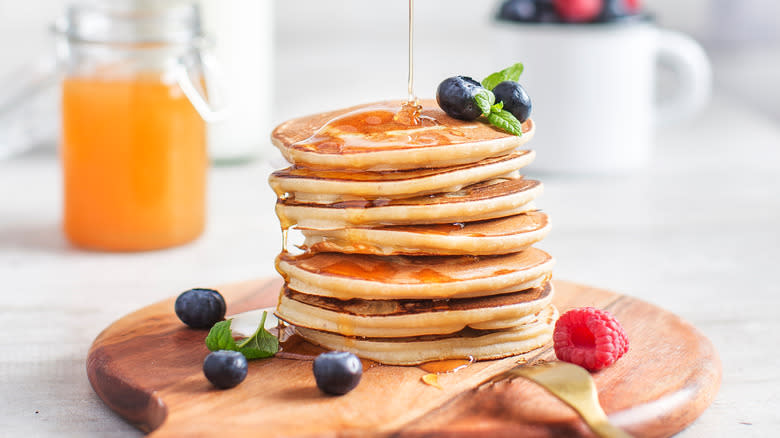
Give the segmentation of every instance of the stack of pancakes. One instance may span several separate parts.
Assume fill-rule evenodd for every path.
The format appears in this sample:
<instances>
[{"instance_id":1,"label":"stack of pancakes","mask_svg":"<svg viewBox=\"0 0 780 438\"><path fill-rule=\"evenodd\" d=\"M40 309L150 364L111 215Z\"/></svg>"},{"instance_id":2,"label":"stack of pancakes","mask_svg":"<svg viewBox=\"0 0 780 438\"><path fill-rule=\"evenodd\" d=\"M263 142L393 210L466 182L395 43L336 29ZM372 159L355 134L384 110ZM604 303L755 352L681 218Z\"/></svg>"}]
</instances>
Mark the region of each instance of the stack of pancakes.
<instances>
[{"instance_id":1,"label":"stack of pancakes","mask_svg":"<svg viewBox=\"0 0 780 438\"><path fill-rule=\"evenodd\" d=\"M553 260L548 254L530 246L545 237L550 228L547 216L535 208L533 201L543 190L540 182L523 178L517 170L531 162L535 152L521 148L535 133L532 120L523 123L523 136L507 134L481 122L466 122L449 118L431 101L424 101L421 125L409 126L394 121L393 116L401 103L373 104L291 120L275 128L271 140L293 166L273 173L269 182L279 197L276 210L284 231L293 226L304 235L303 254L292 255L285 250L277 259L277 269L285 279L276 316L293 326L306 340L332 350L345 350L385 364L408 365L443 359L494 359L527 352L549 343L558 311L551 305L553 290L550 282Z\"/></svg>"}]
</instances>

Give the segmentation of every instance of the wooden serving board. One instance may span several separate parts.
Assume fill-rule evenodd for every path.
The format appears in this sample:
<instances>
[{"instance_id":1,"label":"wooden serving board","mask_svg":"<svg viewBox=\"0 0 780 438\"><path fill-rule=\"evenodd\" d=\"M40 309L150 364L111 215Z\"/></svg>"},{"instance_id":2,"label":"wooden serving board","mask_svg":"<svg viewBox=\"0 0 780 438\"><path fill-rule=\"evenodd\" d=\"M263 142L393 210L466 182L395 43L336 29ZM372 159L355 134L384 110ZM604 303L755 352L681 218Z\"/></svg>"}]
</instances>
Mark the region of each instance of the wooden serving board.
<instances>
[{"instance_id":1,"label":"wooden serving board","mask_svg":"<svg viewBox=\"0 0 780 438\"><path fill-rule=\"evenodd\" d=\"M250 362L249 375L238 387L228 390L214 390L202 373L202 361L208 353L204 341L207 331L189 329L175 317L172 298L127 315L103 331L92 344L87 361L88 378L97 394L117 413L154 437L185 436L388 436L413 437L466 436L591 436L574 412L534 384L523 380L478 386L480 382L518 363L518 357L476 363L454 373L438 376L443 389L425 385L420 379L426 372L416 367L376 366L365 371L359 387L343 397L323 396L315 386L311 361L274 358ZM659 437L673 435L694 421L713 400L720 383L721 365L713 345L693 327L671 313L637 299L586 286L556 281L555 303L562 313L572 307L591 306L608 309L622 322L630 341L630 351L614 365L593 375L600 394L600 402L613 423L638 436ZM227 300L229 314L275 305L281 280L260 280L218 288ZM551 347L522 357L529 362L555 359Z\"/></svg>"}]
</instances>

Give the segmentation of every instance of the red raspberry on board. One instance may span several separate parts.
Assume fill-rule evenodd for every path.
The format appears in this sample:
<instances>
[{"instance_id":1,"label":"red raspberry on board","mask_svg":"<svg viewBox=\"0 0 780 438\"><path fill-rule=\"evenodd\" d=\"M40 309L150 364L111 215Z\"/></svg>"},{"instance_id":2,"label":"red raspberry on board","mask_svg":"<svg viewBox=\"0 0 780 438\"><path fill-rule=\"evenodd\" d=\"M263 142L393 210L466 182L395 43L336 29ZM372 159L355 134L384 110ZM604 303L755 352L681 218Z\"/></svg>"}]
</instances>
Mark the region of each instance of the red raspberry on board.
<instances>
[{"instance_id":1,"label":"red raspberry on board","mask_svg":"<svg viewBox=\"0 0 780 438\"><path fill-rule=\"evenodd\" d=\"M603 0L553 0L553 4L556 10L563 21L570 22L586 22L594 20L603 8Z\"/></svg>"},{"instance_id":2,"label":"red raspberry on board","mask_svg":"<svg viewBox=\"0 0 780 438\"><path fill-rule=\"evenodd\" d=\"M591 307L584 307L571 310L563 314L556 323L553 336L555 353L559 360L579 365L591 371L596 371L611 365L621 357L628 350L629 344L625 333L621 325L609 312Z\"/></svg>"}]
</instances>

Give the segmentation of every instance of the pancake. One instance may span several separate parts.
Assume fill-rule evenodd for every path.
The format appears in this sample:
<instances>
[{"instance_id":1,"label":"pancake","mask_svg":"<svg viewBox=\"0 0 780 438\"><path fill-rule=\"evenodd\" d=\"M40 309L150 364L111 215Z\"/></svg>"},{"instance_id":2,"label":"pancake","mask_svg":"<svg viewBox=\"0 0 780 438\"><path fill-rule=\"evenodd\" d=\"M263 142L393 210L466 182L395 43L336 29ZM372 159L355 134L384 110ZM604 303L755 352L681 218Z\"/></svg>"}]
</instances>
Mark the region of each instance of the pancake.
<instances>
[{"instance_id":1,"label":"pancake","mask_svg":"<svg viewBox=\"0 0 780 438\"><path fill-rule=\"evenodd\" d=\"M454 119L446 115L433 100L424 100L420 126L410 126L394 122L394 115L401 107L401 101L373 103L289 120L276 127L271 135L271 141L291 164L312 168L375 171L414 169L426 167L448 167L476 162L492 157L503 155L523 145L533 137L535 127L531 119L523 123L523 136L516 136L497 129L486 123L477 121L471 122Z\"/></svg>"},{"instance_id":2,"label":"pancake","mask_svg":"<svg viewBox=\"0 0 780 438\"><path fill-rule=\"evenodd\" d=\"M279 198L286 198L305 203L332 203L357 199L387 199L406 198L444 192L454 192L466 186L503 176L516 176L518 170L532 161L535 155L533 151L522 150L513 152L505 156L489 158L479 162L441 169L419 169L404 171L372 172L351 172L327 170L316 170L303 167L293 167L273 172L269 178L269 183Z\"/></svg>"},{"instance_id":3,"label":"pancake","mask_svg":"<svg viewBox=\"0 0 780 438\"><path fill-rule=\"evenodd\" d=\"M356 254L322 253L293 256L284 253L277 257L276 267L292 289L306 294L330 297L346 300L355 298L371 300L392 299L431 299L477 297L513 292L538 287L550 278L554 261L550 255L538 249L532 247L522 252L495 256L380 256Z\"/></svg>"},{"instance_id":4,"label":"pancake","mask_svg":"<svg viewBox=\"0 0 780 438\"><path fill-rule=\"evenodd\" d=\"M535 125L530 119L522 124L523 135L515 136L480 121L463 121L450 118L430 99L419 108L398 101L375 103L293 119L278 126L271 135L273 143L293 166L273 173L268 180L278 198L275 209L284 233L284 247L275 264L285 281L275 314L310 342L332 350L350 351L361 357L392 365L410 365L442 359L495 359L525 353L550 343L558 312L552 304L553 291L551 279L554 260L548 253L530 246L544 238L551 228L546 214L536 210L534 202L544 189L540 182L523 178L518 171L533 160L535 152L521 149L534 135ZM288 254L288 232L291 228L303 234L302 255Z\"/></svg>"},{"instance_id":5,"label":"pancake","mask_svg":"<svg viewBox=\"0 0 780 438\"><path fill-rule=\"evenodd\" d=\"M476 222L414 226L362 227L345 228L332 230L320 230L300 229L305 237L303 247L312 252L330 252L357 253L381 255L487 255L504 254L521 251L540 241L547 235L551 228L547 215L539 210L502 218Z\"/></svg>"},{"instance_id":6,"label":"pancake","mask_svg":"<svg viewBox=\"0 0 780 438\"><path fill-rule=\"evenodd\" d=\"M554 306L548 306L539 315L536 320L522 326L501 330L483 330L465 329L457 333L443 336L431 336L400 338L356 338L299 327L295 328L303 338L315 344L331 350L348 351L364 358L391 365L413 365L436 360L472 358L476 360L496 359L526 353L548 344L551 340L554 324L558 317L558 313Z\"/></svg>"},{"instance_id":7,"label":"pancake","mask_svg":"<svg viewBox=\"0 0 780 438\"><path fill-rule=\"evenodd\" d=\"M350 201L325 205L300 203L293 200L277 200L276 212L283 227L297 225L304 228L317 229L335 229L353 226L408 225L467 222L504 217L536 209L532 202L544 190L540 181L521 179L498 179L475 184L455 192L396 200Z\"/></svg>"},{"instance_id":8,"label":"pancake","mask_svg":"<svg viewBox=\"0 0 780 438\"><path fill-rule=\"evenodd\" d=\"M288 323L296 326L348 336L369 337L403 337L454 333L469 327L482 330L510 328L526 324L536 319L536 314L549 305L554 293L549 282L538 288L487 297L444 300L370 300L354 299L345 301L336 299L304 294L285 288L276 312L277 316Z\"/></svg>"}]
</instances>

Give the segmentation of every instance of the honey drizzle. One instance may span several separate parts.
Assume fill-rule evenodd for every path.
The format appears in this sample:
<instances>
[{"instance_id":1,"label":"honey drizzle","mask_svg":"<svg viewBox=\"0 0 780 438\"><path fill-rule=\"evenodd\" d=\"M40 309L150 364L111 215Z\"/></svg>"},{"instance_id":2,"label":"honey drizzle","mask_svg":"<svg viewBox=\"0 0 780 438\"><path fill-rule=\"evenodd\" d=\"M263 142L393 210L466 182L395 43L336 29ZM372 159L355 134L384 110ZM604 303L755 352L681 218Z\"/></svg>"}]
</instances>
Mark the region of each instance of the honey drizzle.
<instances>
[{"instance_id":1,"label":"honey drizzle","mask_svg":"<svg viewBox=\"0 0 780 438\"><path fill-rule=\"evenodd\" d=\"M407 101L401 105L401 109L394 115L394 120L401 123L412 126L419 126L422 122L421 116L422 112L422 108L414 92L414 58L413 54L414 26L414 0L409 0L408 31L408 68Z\"/></svg>"},{"instance_id":2,"label":"honey drizzle","mask_svg":"<svg viewBox=\"0 0 780 438\"><path fill-rule=\"evenodd\" d=\"M418 368L430 373L443 374L453 373L461 370L471 365L475 361L474 357L470 356L465 359L450 359L427 362L419 365Z\"/></svg>"},{"instance_id":3,"label":"honey drizzle","mask_svg":"<svg viewBox=\"0 0 780 438\"><path fill-rule=\"evenodd\" d=\"M421 379L424 383L428 385L436 388L442 390L444 389L438 381L438 374L433 373L429 373L422 376Z\"/></svg>"},{"instance_id":4,"label":"honey drizzle","mask_svg":"<svg viewBox=\"0 0 780 438\"><path fill-rule=\"evenodd\" d=\"M408 104L417 104L417 99L414 92L414 73L413 50L414 22L414 0L409 0L409 10L408 21L409 21L408 34Z\"/></svg>"},{"instance_id":5,"label":"honey drizzle","mask_svg":"<svg viewBox=\"0 0 780 438\"><path fill-rule=\"evenodd\" d=\"M360 110L334 118L326 123L309 138L293 145L305 149L326 153L339 153L356 149L377 148L395 146L405 143L409 145L432 145L452 140L442 136L438 137L430 133L417 133L411 132L392 135L391 132L418 126L434 126L440 123L431 117L422 115L422 107L414 92L414 64L413 57L414 15L414 0L409 0L408 57L408 69L407 100L399 107L379 107ZM348 134L360 134L361 142ZM336 135L340 132L348 135Z\"/></svg>"}]
</instances>

